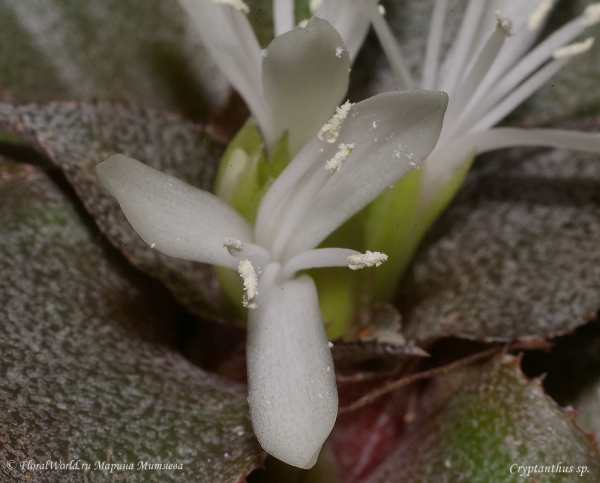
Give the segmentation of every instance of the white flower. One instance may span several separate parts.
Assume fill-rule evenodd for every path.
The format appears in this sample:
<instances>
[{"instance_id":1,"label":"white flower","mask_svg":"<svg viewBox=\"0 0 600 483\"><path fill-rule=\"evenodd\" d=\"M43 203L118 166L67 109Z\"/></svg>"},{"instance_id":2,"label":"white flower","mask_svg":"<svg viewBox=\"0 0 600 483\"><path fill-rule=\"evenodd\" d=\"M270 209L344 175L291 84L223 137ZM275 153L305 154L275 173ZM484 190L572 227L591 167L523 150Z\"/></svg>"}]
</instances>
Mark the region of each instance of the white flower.
<instances>
[{"instance_id":1,"label":"white flower","mask_svg":"<svg viewBox=\"0 0 600 483\"><path fill-rule=\"evenodd\" d=\"M337 126L335 143L315 136L299 153L271 186L262 200L255 225L251 226L234 210L215 195L195 188L123 155L115 155L96 167L100 180L118 200L129 221L145 242L169 256L213 264L238 270L244 281L244 304L249 307L247 354L249 402L253 427L260 443L267 452L290 464L305 468L312 466L335 421L337 413L337 394L332 359L320 313L315 285L311 278L298 272L314 267L347 266L354 269L381 264L385 259L384 254L367 252L364 256L353 250L338 248L315 249L329 234L428 156L438 139L447 100L444 93L414 92L381 94L345 109L345 120L340 124L337 113L329 124ZM326 165L337 156L335 168L327 170ZM377 137L369 129L373 122L377 123ZM399 151L411 154L398 156Z\"/></svg>"},{"instance_id":2,"label":"white flower","mask_svg":"<svg viewBox=\"0 0 600 483\"><path fill-rule=\"evenodd\" d=\"M240 0L178 0L188 14L208 51L228 80L244 99L257 122L268 151L272 150L284 132L288 132L288 150L292 158L312 138L342 100L347 91L350 60L342 38L328 22L315 18L310 19L303 28L293 28L293 1L279 0L274 2L275 30L278 35L263 52L246 15L248 10Z\"/></svg>"},{"instance_id":3,"label":"white flower","mask_svg":"<svg viewBox=\"0 0 600 483\"><path fill-rule=\"evenodd\" d=\"M571 21L534 46L537 37L553 4L553 0L469 0L460 28L445 60L438 69L447 0L437 0L432 14L420 88L440 90L449 93L449 105L439 143L423 166L422 202L426 204L437 190L447 182L465 160L479 153L511 146L535 145L600 152L600 135L562 130L540 129L492 128L502 119L537 90L575 55L585 52L594 43L592 38L570 44L589 27L600 21L600 4L590 4L581 16ZM370 17L391 65L399 88L410 89L416 86L402 59L399 47L378 9L367 1Z\"/></svg>"}]
</instances>

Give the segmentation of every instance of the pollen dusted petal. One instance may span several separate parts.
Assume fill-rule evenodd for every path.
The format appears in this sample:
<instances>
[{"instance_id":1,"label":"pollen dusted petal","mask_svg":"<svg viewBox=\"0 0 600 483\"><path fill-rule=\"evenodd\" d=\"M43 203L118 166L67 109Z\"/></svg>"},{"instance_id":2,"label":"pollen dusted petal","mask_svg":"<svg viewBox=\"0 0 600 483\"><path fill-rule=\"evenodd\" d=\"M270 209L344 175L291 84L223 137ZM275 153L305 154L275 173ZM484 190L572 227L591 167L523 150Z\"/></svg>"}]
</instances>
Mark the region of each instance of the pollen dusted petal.
<instances>
[{"instance_id":1,"label":"pollen dusted petal","mask_svg":"<svg viewBox=\"0 0 600 483\"><path fill-rule=\"evenodd\" d=\"M402 91L381 94L356 104L339 132L339 143L355 145L352 155L347 158L342 169L330 177L301 220L296 220L296 228L290 231L289 237L285 243L285 260L300 252L314 247L355 213L365 206L388 187L417 166L431 153L438 139L447 102L447 94L425 91ZM332 158L333 145L318 155L325 161ZM315 139L305 148L307 153L313 149L313 142L317 146L327 144ZM278 179L269 189L278 190ZM296 159L288 166L292 169ZM378 126L372 130L373 121ZM318 171L323 172L320 164Z\"/></svg>"},{"instance_id":2,"label":"pollen dusted petal","mask_svg":"<svg viewBox=\"0 0 600 483\"><path fill-rule=\"evenodd\" d=\"M251 240L251 229L245 220L232 208L213 194L200 190L131 158L118 153L97 166L96 172L101 182L113 195L118 201L129 222L144 241L160 252L178 258L214 264L236 269L237 261L223 247L223 241L226 236L234 235L238 240Z\"/></svg>"},{"instance_id":3,"label":"pollen dusted petal","mask_svg":"<svg viewBox=\"0 0 600 483\"><path fill-rule=\"evenodd\" d=\"M269 286L261 285L261 299L257 309L249 312L247 351L248 369L248 398L254 431L262 447L270 454L286 463L302 468L312 467L336 420L338 401L333 362L321 317L315 285L309 276L302 277Z\"/></svg>"}]
</instances>

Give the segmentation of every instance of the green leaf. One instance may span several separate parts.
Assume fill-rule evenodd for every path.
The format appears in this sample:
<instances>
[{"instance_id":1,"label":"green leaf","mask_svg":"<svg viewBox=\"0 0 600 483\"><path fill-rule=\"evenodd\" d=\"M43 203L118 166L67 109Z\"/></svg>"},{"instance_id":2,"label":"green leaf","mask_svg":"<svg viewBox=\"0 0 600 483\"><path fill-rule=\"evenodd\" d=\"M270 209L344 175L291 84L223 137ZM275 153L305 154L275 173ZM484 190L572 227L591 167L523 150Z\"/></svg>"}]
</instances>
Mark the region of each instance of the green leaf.
<instances>
[{"instance_id":1,"label":"green leaf","mask_svg":"<svg viewBox=\"0 0 600 483\"><path fill-rule=\"evenodd\" d=\"M133 230L125 218L117 202L100 184L93 170L98 163L115 153L123 153L179 178L188 183L207 190L211 189L221 149L210 141L203 127L159 111L108 103L87 104L71 102L15 107L0 103L0 127L18 135L32 146L45 153L65 174L102 231L127 257L138 268L162 281L188 309L201 316L208 311L215 312L222 308L223 302L212 271L208 265L171 258L152 250Z\"/></svg>"},{"instance_id":2,"label":"green leaf","mask_svg":"<svg viewBox=\"0 0 600 483\"><path fill-rule=\"evenodd\" d=\"M159 286L128 265L114 249L99 242L95 228L85 221L76 206L40 168L0 161L0 271L0 322L2 326L0 370L0 481L188 482L193 481L236 482L244 478L260 461L262 452L251 431L244 387L229 383L194 366L174 350L174 318L179 309L170 296ZM60 463L73 461L92 465L89 470L36 470L18 465L31 462L45 465L48 460ZM138 462L182 465L181 469L161 470L139 470ZM93 468L96 463L134 464L134 469L107 471ZM15 461L17 469L8 469L6 461Z\"/></svg>"},{"instance_id":3,"label":"green leaf","mask_svg":"<svg viewBox=\"0 0 600 483\"><path fill-rule=\"evenodd\" d=\"M592 319L600 306L600 199L600 167L596 155L567 151L540 150L504 151L481 160L460 194L427 236L402 286L401 303L408 338L427 339L450 335L483 340L509 340L552 336L567 332Z\"/></svg>"},{"instance_id":4,"label":"green leaf","mask_svg":"<svg viewBox=\"0 0 600 483\"><path fill-rule=\"evenodd\" d=\"M419 482L423 481L484 483L527 480L518 474L531 466L555 467L555 471L548 469L543 473L530 473L530 479L538 478L542 481L592 481L600 472L600 458L593 442L574 425L571 415L562 410L546 396L538 383L527 380L518 369L518 359L506 356L503 360L496 359L481 366L471 366L436 378L422 395L420 409L415 420L408 425L404 439L387 460L364 482L369 483ZM562 470L558 471L559 462Z\"/></svg>"}]
</instances>

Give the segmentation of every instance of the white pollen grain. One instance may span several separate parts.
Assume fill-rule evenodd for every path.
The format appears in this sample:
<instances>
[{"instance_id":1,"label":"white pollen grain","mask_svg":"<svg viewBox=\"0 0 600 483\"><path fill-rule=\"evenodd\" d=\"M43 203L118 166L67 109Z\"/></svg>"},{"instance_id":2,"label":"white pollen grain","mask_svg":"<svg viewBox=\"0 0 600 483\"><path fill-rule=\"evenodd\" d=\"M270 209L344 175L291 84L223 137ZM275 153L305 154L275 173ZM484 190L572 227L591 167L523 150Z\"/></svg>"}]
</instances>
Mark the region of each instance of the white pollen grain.
<instances>
[{"instance_id":1,"label":"white pollen grain","mask_svg":"<svg viewBox=\"0 0 600 483\"><path fill-rule=\"evenodd\" d=\"M253 266L249 259L244 259L239 262L238 267L238 274L242 277L244 286L243 306L252 309L256 309L256 303L255 299L258 294L258 279Z\"/></svg>"},{"instance_id":2,"label":"white pollen grain","mask_svg":"<svg viewBox=\"0 0 600 483\"><path fill-rule=\"evenodd\" d=\"M594 42L594 37L590 37L582 42L576 42L558 49L553 52L553 58L557 60L563 59L577 55L581 54L587 51L593 46Z\"/></svg>"},{"instance_id":3,"label":"white pollen grain","mask_svg":"<svg viewBox=\"0 0 600 483\"><path fill-rule=\"evenodd\" d=\"M496 10L495 13L498 28L502 29L507 37L512 36L512 23L508 16L500 10Z\"/></svg>"},{"instance_id":4,"label":"white pollen grain","mask_svg":"<svg viewBox=\"0 0 600 483\"><path fill-rule=\"evenodd\" d=\"M587 6L583 12L581 24L585 27L589 27L594 25L600 21L600 3L595 3Z\"/></svg>"},{"instance_id":5,"label":"white pollen grain","mask_svg":"<svg viewBox=\"0 0 600 483\"><path fill-rule=\"evenodd\" d=\"M379 252L372 252L367 250L365 254L350 255L347 260L348 265L350 269L355 270L361 269L374 266L378 267L389 258L386 254Z\"/></svg>"},{"instance_id":6,"label":"white pollen grain","mask_svg":"<svg viewBox=\"0 0 600 483\"><path fill-rule=\"evenodd\" d=\"M336 112L330 120L321 129L317 135L320 140L325 140L330 143L336 142L341 128L350 110L354 104L347 101L341 106L336 108Z\"/></svg>"},{"instance_id":7,"label":"white pollen grain","mask_svg":"<svg viewBox=\"0 0 600 483\"><path fill-rule=\"evenodd\" d=\"M226 237L223 242L223 246L226 247L230 254L234 255L234 252L241 252L243 249L243 245L241 241L237 239L228 237Z\"/></svg>"},{"instance_id":8,"label":"white pollen grain","mask_svg":"<svg viewBox=\"0 0 600 483\"><path fill-rule=\"evenodd\" d=\"M354 148L354 144L345 144L341 143L338 147L338 152L334 156L334 157L327 161L325 165L325 170L329 172L335 172L339 171L342 165L351 153Z\"/></svg>"},{"instance_id":9,"label":"white pollen grain","mask_svg":"<svg viewBox=\"0 0 600 483\"><path fill-rule=\"evenodd\" d=\"M554 0L542 0L531 14L528 19L527 26L530 31L537 30L541 26L548 14L551 10L553 6Z\"/></svg>"}]
</instances>

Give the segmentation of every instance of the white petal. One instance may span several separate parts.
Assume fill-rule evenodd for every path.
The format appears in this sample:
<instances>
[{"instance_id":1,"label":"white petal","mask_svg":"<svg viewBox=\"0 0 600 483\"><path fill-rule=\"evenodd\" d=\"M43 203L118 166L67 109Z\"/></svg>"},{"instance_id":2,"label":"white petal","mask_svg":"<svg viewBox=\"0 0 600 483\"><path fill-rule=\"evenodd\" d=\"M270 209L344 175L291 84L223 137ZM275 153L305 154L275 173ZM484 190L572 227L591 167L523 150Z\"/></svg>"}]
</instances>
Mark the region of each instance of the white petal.
<instances>
[{"instance_id":1,"label":"white petal","mask_svg":"<svg viewBox=\"0 0 600 483\"><path fill-rule=\"evenodd\" d=\"M260 298L257 308L249 313L248 341L247 346L249 404L254 431L262 447L271 455L291 465L303 468L312 467L335 422L337 415L338 401L333 362L321 318L314 282L307 276L288 281L266 288L259 283Z\"/></svg>"},{"instance_id":2,"label":"white petal","mask_svg":"<svg viewBox=\"0 0 600 483\"><path fill-rule=\"evenodd\" d=\"M312 10L314 15L328 21L340 34L350 54L352 61L356 56L367 34L369 27L369 17L366 10L369 3L375 3L376 0L323 0Z\"/></svg>"},{"instance_id":3,"label":"white petal","mask_svg":"<svg viewBox=\"0 0 600 483\"><path fill-rule=\"evenodd\" d=\"M311 18L304 29L299 27L273 40L266 50L267 54L263 61L262 69L264 93L271 110L276 128L271 139L267 136L267 144L272 148L284 131L288 130L290 155L294 156L319 130L324 123L329 119L341 101L348 88L350 61L342 39L329 23L321 19Z\"/></svg>"},{"instance_id":4,"label":"white petal","mask_svg":"<svg viewBox=\"0 0 600 483\"><path fill-rule=\"evenodd\" d=\"M228 5L218 4L211 0L178 0L191 19L197 31L212 57L229 81L244 99L262 130L267 130L271 129L272 124L263 94L261 79L261 48L246 15Z\"/></svg>"},{"instance_id":5,"label":"white petal","mask_svg":"<svg viewBox=\"0 0 600 483\"><path fill-rule=\"evenodd\" d=\"M448 98L445 93L425 91L405 91L380 94L355 105L341 129L338 142L356 146L338 173L332 175L315 199L304 217L289 234L284 259L316 246L328 235L354 214L374 199L384 190L421 163L433 149L438 139ZM322 165L335 154L336 146L314 139L305 149L307 155L315 156L317 166ZM299 163L306 161L303 151L297 158ZM270 187L277 190L277 182ZM296 163L296 158L289 167Z\"/></svg>"},{"instance_id":6,"label":"white petal","mask_svg":"<svg viewBox=\"0 0 600 483\"><path fill-rule=\"evenodd\" d=\"M173 257L236 268L239 260L231 256L223 245L225 237L233 237L243 242L251 241L251 228L238 213L213 194L200 190L131 158L118 153L97 166L96 171L101 182L117 199L129 222L144 241L161 252Z\"/></svg>"}]
</instances>

